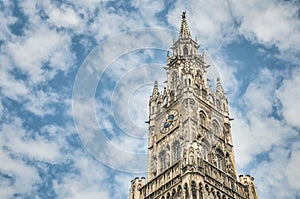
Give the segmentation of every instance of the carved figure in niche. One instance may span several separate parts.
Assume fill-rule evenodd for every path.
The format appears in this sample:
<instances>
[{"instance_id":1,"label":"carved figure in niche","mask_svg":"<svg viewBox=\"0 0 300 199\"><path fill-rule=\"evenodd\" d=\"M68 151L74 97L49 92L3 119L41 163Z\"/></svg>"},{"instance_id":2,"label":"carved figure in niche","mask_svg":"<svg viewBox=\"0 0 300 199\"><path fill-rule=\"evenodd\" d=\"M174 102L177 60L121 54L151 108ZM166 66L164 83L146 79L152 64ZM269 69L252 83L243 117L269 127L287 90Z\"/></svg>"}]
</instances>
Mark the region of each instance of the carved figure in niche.
<instances>
[{"instance_id":1,"label":"carved figure in niche","mask_svg":"<svg viewBox=\"0 0 300 199\"><path fill-rule=\"evenodd\" d=\"M195 156L193 147L190 147L189 152L189 164L190 164L194 165L195 163Z\"/></svg>"},{"instance_id":2,"label":"carved figure in niche","mask_svg":"<svg viewBox=\"0 0 300 199\"><path fill-rule=\"evenodd\" d=\"M229 130L228 128L224 127L223 129L225 140L226 143L230 143L231 144Z\"/></svg>"},{"instance_id":3,"label":"carved figure in niche","mask_svg":"<svg viewBox=\"0 0 300 199\"><path fill-rule=\"evenodd\" d=\"M157 169L157 162L155 154L153 157L152 155L151 166L151 171L154 176L156 175Z\"/></svg>"},{"instance_id":4,"label":"carved figure in niche","mask_svg":"<svg viewBox=\"0 0 300 199\"><path fill-rule=\"evenodd\" d=\"M226 168L228 173L233 176L234 175L234 171L232 162L229 154L227 152L228 156L226 158Z\"/></svg>"},{"instance_id":5,"label":"carved figure in niche","mask_svg":"<svg viewBox=\"0 0 300 199\"><path fill-rule=\"evenodd\" d=\"M216 157L217 158L214 150L211 150L211 162L215 167L216 165L217 161Z\"/></svg>"},{"instance_id":6,"label":"carved figure in niche","mask_svg":"<svg viewBox=\"0 0 300 199\"><path fill-rule=\"evenodd\" d=\"M197 138L197 137L195 129L193 128L192 132L193 140L193 141L198 139Z\"/></svg>"},{"instance_id":7,"label":"carved figure in niche","mask_svg":"<svg viewBox=\"0 0 300 199\"><path fill-rule=\"evenodd\" d=\"M200 164L200 160L201 156L200 155L200 151L198 147L196 150L196 155L197 159L196 163L199 164Z\"/></svg>"}]
</instances>

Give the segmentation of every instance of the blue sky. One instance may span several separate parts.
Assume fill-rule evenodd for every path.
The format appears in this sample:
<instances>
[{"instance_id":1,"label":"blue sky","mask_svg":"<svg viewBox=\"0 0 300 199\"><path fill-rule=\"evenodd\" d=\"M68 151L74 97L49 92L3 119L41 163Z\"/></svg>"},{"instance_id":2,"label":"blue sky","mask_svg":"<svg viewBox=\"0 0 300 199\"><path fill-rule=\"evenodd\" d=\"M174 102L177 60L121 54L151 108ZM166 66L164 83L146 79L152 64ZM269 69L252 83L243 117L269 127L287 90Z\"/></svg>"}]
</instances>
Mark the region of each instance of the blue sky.
<instances>
[{"instance_id":1,"label":"blue sky","mask_svg":"<svg viewBox=\"0 0 300 199\"><path fill-rule=\"evenodd\" d=\"M205 1L200 0L174 1L136 0L132 1L90 0L64 1L0 0L0 7L0 142L0 198L102 198L127 198L131 179L137 176L145 176L145 165L147 146L147 127L148 101L155 79L162 88L166 77L164 69L166 52L177 38L183 9L187 11L187 20L192 34L206 51L207 61L211 66L208 71L211 82L220 77L229 101L232 120L232 130L238 174L249 174L254 175L260 198L300 198L299 168L300 160L300 103L300 61L300 5L298 1L275 1L271 0L259 1L225 0Z\"/></svg>"}]
</instances>

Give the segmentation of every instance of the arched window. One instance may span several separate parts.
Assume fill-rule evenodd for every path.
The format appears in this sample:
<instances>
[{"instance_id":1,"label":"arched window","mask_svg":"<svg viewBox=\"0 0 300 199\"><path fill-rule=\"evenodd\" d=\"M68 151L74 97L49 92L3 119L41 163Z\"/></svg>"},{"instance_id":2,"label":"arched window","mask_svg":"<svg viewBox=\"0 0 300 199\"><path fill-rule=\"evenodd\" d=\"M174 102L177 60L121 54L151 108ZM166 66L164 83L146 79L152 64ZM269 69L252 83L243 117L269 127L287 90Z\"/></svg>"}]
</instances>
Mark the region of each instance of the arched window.
<instances>
[{"instance_id":1,"label":"arched window","mask_svg":"<svg viewBox=\"0 0 300 199\"><path fill-rule=\"evenodd\" d=\"M202 112L200 112L199 117L200 121L199 121L201 126L206 127L206 117L204 113Z\"/></svg>"},{"instance_id":2,"label":"arched window","mask_svg":"<svg viewBox=\"0 0 300 199\"><path fill-rule=\"evenodd\" d=\"M192 181L191 185L192 197L193 199L197 199L196 185L195 181Z\"/></svg>"},{"instance_id":3,"label":"arched window","mask_svg":"<svg viewBox=\"0 0 300 199\"><path fill-rule=\"evenodd\" d=\"M216 151L217 152L216 155L215 159L216 157L215 161L216 159L216 167L220 169L221 170L223 170L223 160L224 154L222 150L218 148Z\"/></svg>"},{"instance_id":4,"label":"arched window","mask_svg":"<svg viewBox=\"0 0 300 199\"><path fill-rule=\"evenodd\" d=\"M183 47L183 55L186 56L188 55L188 49L186 45Z\"/></svg>"},{"instance_id":5,"label":"arched window","mask_svg":"<svg viewBox=\"0 0 300 199\"><path fill-rule=\"evenodd\" d=\"M219 154L217 155L216 156L216 167L220 169L221 171L222 169L222 161L223 163L222 158Z\"/></svg>"},{"instance_id":6,"label":"arched window","mask_svg":"<svg viewBox=\"0 0 300 199\"><path fill-rule=\"evenodd\" d=\"M180 143L177 139L175 142L174 140L173 147L173 158L174 162L180 159L181 149Z\"/></svg>"},{"instance_id":7,"label":"arched window","mask_svg":"<svg viewBox=\"0 0 300 199\"><path fill-rule=\"evenodd\" d=\"M205 145L203 145L202 148L202 155L204 160L208 161L208 147Z\"/></svg>"},{"instance_id":8,"label":"arched window","mask_svg":"<svg viewBox=\"0 0 300 199\"><path fill-rule=\"evenodd\" d=\"M216 123L218 122L214 120L212 124L212 133L216 135L219 135L220 131L220 127L218 123Z\"/></svg>"},{"instance_id":9,"label":"arched window","mask_svg":"<svg viewBox=\"0 0 300 199\"><path fill-rule=\"evenodd\" d=\"M166 167L166 153L164 150L159 153L160 167L160 171L163 171Z\"/></svg>"},{"instance_id":10,"label":"arched window","mask_svg":"<svg viewBox=\"0 0 300 199\"><path fill-rule=\"evenodd\" d=\"M209 95L209 100L213 105L214 103L214 99L212 95Z\"/></svg>"}]
</instances>

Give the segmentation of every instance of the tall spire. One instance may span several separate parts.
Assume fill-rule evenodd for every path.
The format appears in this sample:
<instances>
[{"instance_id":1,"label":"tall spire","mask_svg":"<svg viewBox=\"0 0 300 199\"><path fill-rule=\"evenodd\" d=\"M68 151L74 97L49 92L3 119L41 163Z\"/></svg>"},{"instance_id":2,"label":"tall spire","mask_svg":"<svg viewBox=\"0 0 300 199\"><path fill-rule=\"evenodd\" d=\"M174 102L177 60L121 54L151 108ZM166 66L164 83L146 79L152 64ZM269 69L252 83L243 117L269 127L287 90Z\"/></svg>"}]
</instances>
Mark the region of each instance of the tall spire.
<instances>
[{"instance_id":1,"label":"tall spire","mask_svg":"<svg viewBox=\"0 0 300 199\"><path fill-rule=\"evenodd\" d=\"M180 31L179 38L189 38L191 36L190 33L186 19L186 12L185 10L182 14L182 19Z\"/></svg>"}]
</instances>

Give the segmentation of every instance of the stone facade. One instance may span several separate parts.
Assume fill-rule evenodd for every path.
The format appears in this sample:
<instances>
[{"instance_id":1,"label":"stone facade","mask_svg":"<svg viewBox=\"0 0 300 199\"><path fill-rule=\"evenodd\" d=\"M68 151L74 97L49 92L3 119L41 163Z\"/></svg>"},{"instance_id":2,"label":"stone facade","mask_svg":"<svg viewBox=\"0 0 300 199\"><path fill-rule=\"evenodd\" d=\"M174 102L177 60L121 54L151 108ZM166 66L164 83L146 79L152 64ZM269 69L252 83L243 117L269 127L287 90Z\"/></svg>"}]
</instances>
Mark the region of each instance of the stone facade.
<instances>
[{"instance_id":1,"label":"stone facade","mask_svg":"<svg viewBox=\"0 0 300 199\"><path fill-rule=\"evenodd\" d=\"M182 21L178 40L173 44L172 53L167 55L167 86L161 93L156 82L149 103L149 130L148 153L148 171L147 178L136 178L132 181L129 199L208 199L212 198L229 199L233 198L248 199L258 199L256 188L252 177L247 175L237 177L232 140L227 98L223 90L220 80L218 78L215 91L208 87L206 72L207 67L204 50L199 54L197 41L192 40L184 12L182 16Z\"/></svg>"}]
</instances>

